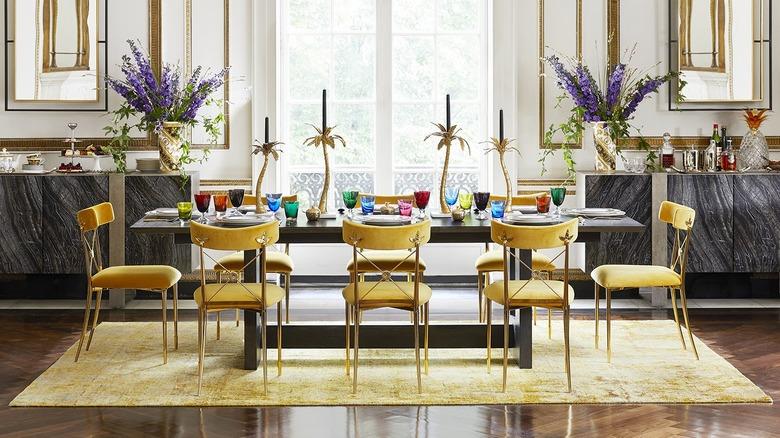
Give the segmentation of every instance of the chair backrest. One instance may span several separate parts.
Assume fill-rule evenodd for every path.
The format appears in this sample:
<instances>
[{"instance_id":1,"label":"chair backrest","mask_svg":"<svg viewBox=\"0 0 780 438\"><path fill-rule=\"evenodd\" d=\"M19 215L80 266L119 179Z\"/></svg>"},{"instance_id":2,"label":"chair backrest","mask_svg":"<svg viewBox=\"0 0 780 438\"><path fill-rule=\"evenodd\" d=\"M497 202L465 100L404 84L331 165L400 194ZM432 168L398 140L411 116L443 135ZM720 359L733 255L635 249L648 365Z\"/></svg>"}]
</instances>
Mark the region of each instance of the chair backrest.
<instances>
[{"instance_id":1,"label":"chair backrest","mask_svg":"<svg viewBox=\"0 0 780 438\"><path fill-rule=\"evenodd\" d=\"M538 193L523 195L513 196L511 201L511 205L516 206L536 206L536 197L546 192L540 192ZM502 200L506 199L506 195L491 194L490 201Z\"/></svg>"},{"instance_id":2,"label":"chair backrest","mask_svg":"<svg viewBox=\"0 0 780 438\"><path fill-rule=\"evenodd\" d=\"M361 198L364 196L375 196L375 205L380 206L386 203L393 204L398 204L398 200L404 200L410 202L415 206L414 196L413 194L399 195L379 195L368 193L359 193L357 201L356 208L361 208Z\"/></svg>"},{"instance_id":3,"label":"chair backrest","mask_svg":"<svg viewBox=\"0 0 780 438\"><path fill-rule=\"evenodd\" d=\"M686 270L689 246L692 239L692 228L694 224L696 213L692 208L679 204L668 201L662 201L659 211L659 220L670 225L674 231L674 242L671 254L670 268L681 275L682 281L685 281Z\"/></svg>"},{"instance_id":4,"label":"chair backrest","mask_svg":"<svg viewBox=\"0 0 780 438\"><path fill-rule=\"evenodd\" d=\"M257 199L256 195L245 195L243 201L242 205L256 205L256 201ZM285 202L293 202L298 201L298 195L296 194L290 195L282 196L282 204ZM261 196L261 203L267 205L267 199L265 196Z\"/></svg>"},{"instance_id":5,"label":"chair backrest","mask_svg":"<svg viewBox=\"0 0 780 438\"><path fill-rule=\"evenodd\" d=\"M85 265L89 283L91 283L92 276L103 269L99 231L100 226L113 222L115 218L112 204L108 201L88 208L78 211L76 215L81 233L81 238L85 256Z\"/></svg>"},{"instance_id":6,"label":"chair backrest","mask_svg":"<svg viewBox=\"0 0 780 438\"><path fill-rule=\"evenodd\" d=\"M533 250L563 248L551 261L555 262L558 258L563 257L564 266L563 275L563 290L561 298L564 306L568 306L569 282L569 259L570 245L577 239L579 220L573 219L559 224L546 226L516 226L494 220L491 224L491 237L494 242L502 245L504 263L504 278L509 279L509 265L513 254L511 249ZM532 279L528 279L515 290L510 293L508 280L504 282L504 302L510 302L512 296L519 294ZM554 288L544 279L540 279L554 294L559 294L558 290ZM529 271L533 272L531 264L524 261L519 260Z\"/></svg>"}]
</instances>

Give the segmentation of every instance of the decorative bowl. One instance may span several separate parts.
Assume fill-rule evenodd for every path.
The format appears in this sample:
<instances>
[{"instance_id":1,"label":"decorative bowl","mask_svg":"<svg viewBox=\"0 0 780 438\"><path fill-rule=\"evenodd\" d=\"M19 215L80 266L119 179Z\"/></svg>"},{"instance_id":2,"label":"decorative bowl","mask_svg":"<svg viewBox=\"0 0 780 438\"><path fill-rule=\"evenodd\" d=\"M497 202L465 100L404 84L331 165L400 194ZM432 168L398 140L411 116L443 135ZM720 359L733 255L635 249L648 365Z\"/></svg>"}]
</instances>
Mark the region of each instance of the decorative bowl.
<instances>
[{"instance_id":1,"label":"decorative bowl","mask_svg":"<svg viewBox=\"0 0 780 438\"><path fill-rule=\"evenodd\" d=\"M318 221L321 215L321 211L318 208L314 207L311 207L305 211L305 214L308 221Z\"/></svg>"}]
</instances>

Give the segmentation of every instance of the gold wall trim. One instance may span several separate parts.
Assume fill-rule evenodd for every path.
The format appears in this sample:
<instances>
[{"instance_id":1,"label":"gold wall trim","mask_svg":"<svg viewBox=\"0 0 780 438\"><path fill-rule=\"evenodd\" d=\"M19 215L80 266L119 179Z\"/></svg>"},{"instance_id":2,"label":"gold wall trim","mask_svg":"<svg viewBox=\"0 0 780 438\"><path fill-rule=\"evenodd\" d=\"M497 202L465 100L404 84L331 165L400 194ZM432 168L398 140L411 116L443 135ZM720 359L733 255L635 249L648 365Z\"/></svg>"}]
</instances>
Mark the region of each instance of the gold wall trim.
<instances>
[{"instance_id":1,"label":"gold wall trim","mask_svg":"<svg viewBox=\"0 0 780 438\"><path fill-rule=\"evenodd\" d=\"M244 186L253 184L251 178L240 178L236 179L200 179L200 187L219 186Z\"/></svg>"},{"instance_id":2,"label":"gold wall trim","mask_svg":"<svg viewBox=\"0 0 780 438\"><path fill-rule=\"evenodd\" d=\"M620 52L621 48L620 41L620 0L607 0L607 49L608 63L611 65L617 65L620 61Z\"/></svg>"},{"instance_id":3,"label":"gold wall trim","mask_svg":"<svg viewBox=\"0 0 780 438\"><path fill-rule=\"evenodd\" d=\"M154 72L159 75L161 67L161 42L162 36L160 19L162 8L162 0L147 0L149 23L148 34L150 59ZM6 148L12 151L59 151L65 149L64 137L60 138L36 138L27 137L23 138L0 138L0 148ZM157 137L151 134L144 137L134 137L130 144L128 150L135 151L153 150L157 148ZM106 145L110 142L110 138L104 137L81 138L83 148L91 144L98 146Z\"/></svg>"},{"instance_id":4,"label":"gold wall trim","mask_svg":"<svg viewBox=\"0 0 780 438\"><path fill-rule=\"evenodd\" d=\"M230 95L230 71L228 70L223 87L224 91L224 97L223 112L225 119L223 130L224 143L220 144L193 144L192 146L196 148L213 148L230 149L230 107L229 103ZM185 39L184 43L185 47L185 70L187 74L191 74L193 69L192 58L192 50L193 28L192 24L193 0L185 0ZM228 68L230 64L230 0L223 0L223 67Z\"/></svg>"},{"instance_id":5,"label":"gold wall trim","mask_svg":"<svg viewBox=\"0 0 780 438\"><path fill-rule=\"evenodd\" d=\"M567 180L560 178L551 178L529 179L517 178L517 185L518 187L516 195L528 195L537 193L548 190L549 188L563 185ZM576 186L574 181L568 179L567 190L567 194L571 196L576 195Z\"/></svg>"},{"instance_id":6,"label":"gold wall trim","mask_svg":"<svg viewBox=\"0 0 780 438\"><path fill-rule=\"evenodd\" d=\"M538 55L539 59L538 66L539 98L538 116L539 118L539 149L545 148L544 143L544 136L547 129L545 97L546 96L545 83L545 64L541 59L545 53L545 0L538 0ZM576 30L575 34L576 44L576 56L578 60L582 61L582 52L583 0L576 0ZM584 142L584 135L578 145L571 145L571 149L579 149L583 148ZM560 148L562 143L553 143L551 148Z\"/></svg>"},{"instance_id":7,"label":"gold wall trim","mask_svg":"<svg viewBox=\"0 0 780 438\"><path fill-rule=\"evenodd\" d=\"M699 148L705 148L709 145L710 137L704 136L680 136L676 137L672 137L671 143L678 148L684 148L693 145ZM639 143L639 137L632 137L630 138L620 140L621 148L625 150L637 150ZM780 150L780 136L765 136L770 150ZM660 147L663 143L663 137L649 136L643 138L653 147ZM740 146L742 137L731 136L735 148Z\"/></svg>"}]
</instances>

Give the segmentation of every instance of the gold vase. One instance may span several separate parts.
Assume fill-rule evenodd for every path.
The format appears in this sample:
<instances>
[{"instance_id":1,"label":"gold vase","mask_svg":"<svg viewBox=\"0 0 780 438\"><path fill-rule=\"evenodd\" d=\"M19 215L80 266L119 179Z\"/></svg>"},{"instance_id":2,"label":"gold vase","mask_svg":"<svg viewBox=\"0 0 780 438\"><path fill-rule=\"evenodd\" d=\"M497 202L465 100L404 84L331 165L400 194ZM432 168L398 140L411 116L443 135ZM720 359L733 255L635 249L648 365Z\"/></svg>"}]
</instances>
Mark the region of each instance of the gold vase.
<instances>
[{"instance_id":1,"label":"gold vase","mask_svg":"<svg viewBox=\"0 0 780 438\"><path fill-rule=\"evenodd\" d=\"M160 132L159 137L160 170L164 172L174 172L179 170L179 162L182 152L181 148L183 141L181 137L183 129L183 124L178 122L163 122L163 126Z\"/></svg>"},{"instance_id":2,"label":"gold vase","mask_svg":"<svg viewBox=\"0 0 780 438\"><path fill-rule=\"evenodd\" d=\"M615 143L610 135L610 131L606 122L595 122L593 125L593 132L596 156L595 170L598 172L611 173L615 172L616 168L616 162L617 148Z\"/></svg>"}]
</instances>

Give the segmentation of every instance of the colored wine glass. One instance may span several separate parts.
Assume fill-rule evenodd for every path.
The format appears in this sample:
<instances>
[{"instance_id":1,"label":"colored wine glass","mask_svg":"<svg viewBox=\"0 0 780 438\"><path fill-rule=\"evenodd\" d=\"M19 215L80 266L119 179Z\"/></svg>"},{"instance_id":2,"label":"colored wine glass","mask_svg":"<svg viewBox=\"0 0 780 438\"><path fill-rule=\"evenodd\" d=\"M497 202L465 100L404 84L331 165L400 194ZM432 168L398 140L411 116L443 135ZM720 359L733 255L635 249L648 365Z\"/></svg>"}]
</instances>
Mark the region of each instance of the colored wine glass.
<instances>
[{"instance_id":1,"label":"colored wine glass","mask_svg":"<svg viewBox=\"0 0 780 438\"><path fill-rule=\"evenodd\" d=\"M342 198L345 206L348 210L348 217L352 217L354 213L353 210L357 204L357 202L359 195L359 191L343 191L342 194Z\"/></svg>"},{"instance_id":2,"label":"colored wine glass","mask_svg":"<svg viewBox=\"0 0 780 438\"><path fill-rule=\"evenodd\" d=\"M536 205L537 213L544 214L548 214L550 206L551 200L550 194L545 193L536 196Z\"/></svg>"},{"instance_id":3,"label":"colored wine glass","mask_svg":"<svg viewBox=\"0 0 780 438\"><path fill-rule=\"evenodd\" d=\"M471 209L473 201L473 194L469 192L461 192L459 195L459 204L461 208L467 212Z\"/></svg>"},{"instance_id":4,"label":"colored wine glass","mask_svg":"<svg viewBox=\"0 0 780 438\"><path fill-rule=\"evenodd\" d=\"M398 204L399 210L399 215L404 216L408 217L412 215L412 202L411 202L407 200L399 199Z\"/></svg>"},{"instance_id":5,"label":"colored wine glass","mask_svg":"<svg viewBox=\"0 0 780 438\"><path fill-rule=\"evenodd\" d=\"M506 204L505 200L495 200L490 202L491 206L491 214L494 219L500 219L504 217Z\"/></svg>"},{"instance_id":6,"label":"colored wine glass","mask_svg":"<svg viewBox=\"0 0 780 438\"><path fill-rule=\"evenodd\" d=\"M458 200L459 188L450 187L445 189L445 202L451 210Z\"/></svg>"},{"instance_id":7,"label":"colored wine glass","mask_svg":"<svg viewBox=\"0 0 780 438\"><path fill-rule=\"evenodd\" d=\"M215 212L217 213L217 216L220 216L220 212L223 216L227 210L228 196L226 195L215 195L213 196Z\"/></svg>"},{"instance_id":8,"label":"colored wine glass","mask_svg":"<svg viewBox=\"0 0 780 438\"><path fill-rule=\"evenodd\" d=\"M240 214L238 210L243 203L245 191L244 189L232 189L228 191L228 195L231 203L234 209L232 214Z\"/></svg>"},{"instance_id":9,"label":"colored wine glass","mask_svg":"<svg viewBox=\"0 0 780 438\"><path fill-rule=\"evenodd\" d=\"M490 192L475 192L473 195L474 202L478 212L477 218L481 220L487 219L487 215L485 211L487 208L490 198Z\"/></svg>"},{"instance_id":10,"label":"colored wine glass","mask_svg":"<svg viewBox=\"0 0 780 438\"><path fill-rule=\"evenodd\" d=\"M427 208L430 198L430 191L415 191L414 194L415 203L420 211L419 217L424 218L425 216L425 209Z\"/></svg>"},{"instance_id":11,"label":"colored wine glass","mask_svg":"<svg viewBox=\"0 0 780 438\"><path fill-rule=\"evenodd\" d=\"M194 195L194 197L197 209L201 214L200 223L207 223L206 214L209 209L211 202L211 194L205 193L199 193Z\"/></svg>"},{"instance_id":12,"label":"colored wine glass","mask_svg":"<svg viewBox=\"0 0 780 438\"><path fill-rule=\"evenodd\" d=\"M372 215L374 211L375 201L375 196L361 196L361 210L364 215Z\"/></svg>"},{"instance_id":13,"label":"colored wine glass","mask_svg":"<svg viewBox=\"0 0 780 438\"><path fill-rule=\"evenodd\" d=\"M266 193L266 200L269 210L275 215L282 205L282 193Z\"/></svg>"},{"instance_id":14,"label":"colored wine glass","mask_svg":"<svg viewBox=\"0 0 780 438\"><path fill-rule=\"evenodd\" d=\"M284 210L287 221L293 221L297 220L298 215L299 211L299 201L286 201L284 204Z\"/></svg>"},{"instance_id":15,"label":"colored wine glass","mask_svg":"<svg viewBox=\"0 0 780 438\"><path fill-rule=\"evenodd\" d=\"M559 218L561 215L561 211L560 207L563 203L565 199L566 191L566 187L555 187L550 189L550 192L553 204L557 207L553 217Z\"/></svg>"},{"instance_id":16,"label":"colored wine glass","mask_svg":"<svg viewBox=\"0 0 780 438\"><path fill-rule=\"evenodd\" d=\"M192 206L193 208L192 202L177 202L178 217L181 225L183 226L187 221L191 220L192 214Z\"/></svg>"}]
</instances>

